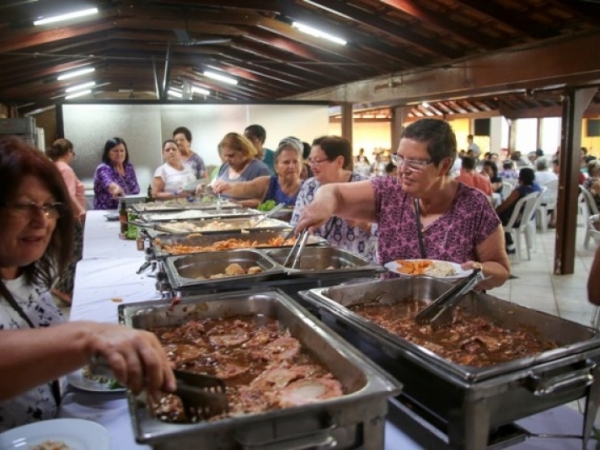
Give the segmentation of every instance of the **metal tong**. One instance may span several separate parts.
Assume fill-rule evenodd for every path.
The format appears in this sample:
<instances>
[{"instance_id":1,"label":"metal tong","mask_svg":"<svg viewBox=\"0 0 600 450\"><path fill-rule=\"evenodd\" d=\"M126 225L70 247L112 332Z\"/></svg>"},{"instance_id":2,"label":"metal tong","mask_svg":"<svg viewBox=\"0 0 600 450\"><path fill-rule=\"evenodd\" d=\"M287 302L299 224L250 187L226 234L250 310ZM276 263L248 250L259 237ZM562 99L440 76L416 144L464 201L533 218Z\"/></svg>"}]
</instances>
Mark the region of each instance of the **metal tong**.
<instances>
[{"instance_id":1,"label":"metal tong","mask_svg":"<svg viewBox=\"0 0 600 450\"><path fill-rule=\"evenodd\" d=\"M177 387L173 394L177 395L181 400L185 411L187 415L191 420L196 417L206 420L214 416L228 412L229 408L226 392L226 386L224 381L217 377L178 370L173 370L177 383ZM93 356L89 366L91 374L106 376L114 379L114 374L104 357L100 356Z\"/></svg>"},{"instance_id":2,"label":"metal tong","mask_svg":"<svg viewBox=\"0 0 600 450\"><path fill-rule=\"evenodd\" d=\"M284 267L288 267L294 269L298 263L301 257L302 252L304 248L309 235L307 229L304 229L299 235L290 252L285 260L283 264ZM291 260L292 262L291 266L289 266Z\"/></svg>"},{"instance_id":3,"label":"metal tong","mask_svg":"<svg viewBox=\"0 0 600 450\"><path fill-rule=\"evenodd\" d=\"M421 311L415 317L415 321L420 325L430 324L435 329L439 328L450 323L452 319L452 310L461 298L465 294L472 289L484 279L480 269L474 269L470 275L453 286Z\"/></svg>"},{"instance_id":4,"label":"metal tong","mask_svg":"<svg viewBox=\"0 0 600 450\"><path fill-rule=\"evenodd\" d=\"M255 227L260 223L271 217L276 213L285 207L285 203L280 203L277 205L269 211L265 213L262 217L252 224L252 227Z\"/></svg>"}]
</instances>

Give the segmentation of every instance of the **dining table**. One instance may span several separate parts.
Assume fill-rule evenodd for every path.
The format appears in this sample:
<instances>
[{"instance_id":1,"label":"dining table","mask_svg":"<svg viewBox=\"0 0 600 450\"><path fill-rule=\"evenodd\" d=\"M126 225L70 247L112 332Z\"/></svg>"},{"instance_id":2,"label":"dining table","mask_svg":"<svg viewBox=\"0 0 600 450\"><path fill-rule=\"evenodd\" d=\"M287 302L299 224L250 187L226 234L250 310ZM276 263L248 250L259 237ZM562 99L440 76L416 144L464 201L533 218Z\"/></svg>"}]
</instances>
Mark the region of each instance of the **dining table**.
<instances>
[{"instance_id":1,"label":"dining table","mask_svg":"<svg viewBox=\"0 0 600 450\"><path fill-rule=\"evenodd\" d=\"M84 234L84 258L77 264L73 299L69 321L90 320L109 323L118 323L118 305L151 300L169 302L156 289L156 279L151 267L138 274L138 270L145 261L144 252L137 249L135 241L119 239L119 223L105 218L106 211L88 211ZM110 437L110 450L134 450L152 448L136 442L125 392L91 392L70 386L64 394L59 417L87 419L98 423L108 430ZM573 405L563 405L517 421L516 425L525 431L523 439L510 447L516 450L582 450L582 442L583 414ZM447 449L447 438L418 417L410 417L412 412L406 410L398 399L389 399L389 410L385 426L385 450ZM533 434L563 435L567 437L537 437ZM596 448L596 439L591 439L587 448Z\"/></svg>"}]
</instances>

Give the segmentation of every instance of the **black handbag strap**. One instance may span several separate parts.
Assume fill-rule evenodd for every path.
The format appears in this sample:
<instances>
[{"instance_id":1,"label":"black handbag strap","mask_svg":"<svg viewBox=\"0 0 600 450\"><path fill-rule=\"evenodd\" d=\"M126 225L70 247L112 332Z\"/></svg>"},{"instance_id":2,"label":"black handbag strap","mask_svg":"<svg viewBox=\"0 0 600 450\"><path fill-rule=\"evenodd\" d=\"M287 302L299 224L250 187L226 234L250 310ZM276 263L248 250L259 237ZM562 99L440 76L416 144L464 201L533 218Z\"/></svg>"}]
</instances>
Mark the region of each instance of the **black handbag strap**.
<instances>
[{"instance_id":1,"label":"black handbag strap","mask_svg":"<svg viewBox=\"0 0 600 450\"><path fill-rule=\"evenodd\" d=\"M418 235L419 245L422 258L427 258L427 254L425 245L424 240L422 226L420 218L420 208L418 199L413 199L416 218L417 231Z\"/></svg>"},{"instance_id":2,"label":"black handbag strap","mask_svg":"<svg viewBox=\"0 0 600 450\"><path fill-rule=\"evenodd\" d=\"M5 285L4 282L0 281L0 294L5 298L8 303L19 315L29 326L30 328L35 329L36 327L31 320L16 301L8 289ZM59 406L61 402L60 388L58 380L53 380L52 382L48 383L50 387L52 395L54 399L57 406Z\"/></svg>"}]
</instances>

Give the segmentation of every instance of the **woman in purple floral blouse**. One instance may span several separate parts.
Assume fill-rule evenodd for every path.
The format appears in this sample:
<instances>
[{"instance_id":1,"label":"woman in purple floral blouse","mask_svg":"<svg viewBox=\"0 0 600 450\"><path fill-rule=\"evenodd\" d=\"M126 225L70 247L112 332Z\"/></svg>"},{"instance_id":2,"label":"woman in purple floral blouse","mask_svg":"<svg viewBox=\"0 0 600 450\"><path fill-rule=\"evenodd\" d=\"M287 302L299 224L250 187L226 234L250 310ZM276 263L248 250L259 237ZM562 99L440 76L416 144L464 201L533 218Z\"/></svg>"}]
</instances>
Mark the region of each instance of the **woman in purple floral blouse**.
<instances>
[{"instance_id":1,"label":"woman in purple floral blouse","mask_svg":"<svg viewBox=\"0 0 600 450\"><path fill-rule=\"evenodd\" d=\"M397 154L391 155L398 168L398 177L376 177L370 180L350 183L336 183L323 186L318 190L312 203L305 208L296 227L297 232L307 228L315 231L333 215L347 219L377 222L379 226L378 255L380 263L403 259L427 258L460 263L463 269L480 268L487 279L479 285L484 290L502 285L509 277L508 257L504 247L504 237L501 222L484 194L451 178L449 173L457 154L455 133L447 122L435 119L423 119L409 125L402 132Z\"/></svg>"},{"instance_id":2,"label":"woman in purple floral blouse","mask_svg":"<svg viewBox=\"0 0 600 450\"><path fill-rule=\"evenodd\" d=\"M133 165L129 161L127 146L124 140L118 136L107 140L102 156L102 162L96 169L94 176L94 209L118 209L119 198L129 195L139 193L140 189Z\"/></svg>"}]
</instances>

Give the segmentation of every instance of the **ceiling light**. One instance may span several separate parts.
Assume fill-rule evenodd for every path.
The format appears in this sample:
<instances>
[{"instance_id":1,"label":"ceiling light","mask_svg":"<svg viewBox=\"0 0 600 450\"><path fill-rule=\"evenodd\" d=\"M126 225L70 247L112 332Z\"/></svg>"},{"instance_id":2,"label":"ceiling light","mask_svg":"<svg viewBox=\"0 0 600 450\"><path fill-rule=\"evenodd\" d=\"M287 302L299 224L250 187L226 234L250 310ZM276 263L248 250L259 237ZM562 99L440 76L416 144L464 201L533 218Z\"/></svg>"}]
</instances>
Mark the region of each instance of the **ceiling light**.
<instances>
[{"instance_id":1,"label":"ceiling light","mask_svg":"<svg viewBox=\"0 0 600 450\"><path fill-rule=\"evenodd\" d=\"M65 97L65 100L67 100L75 98L86 95L91 93L92 91L91 89L87 89L87 90L77 92L73 94L69 95Z\"/></svg>"},{"instance_id":2,"label":"ceiling light","mask_svg":"<svg viewBox=\"0 0 600 450\"><path fill-rule=\"evenodd\" d=\"M85 16L98 13L98 8L91 8L87 9L50 17L34 21L33 24L36 26L43 25L56 22Z\"/></svg>"},{"instance_id":3,"label":"ceiling light","mask_svg":"<svg viewBox=\"0 0 600 450\"><path fill-rule=\"evenodd\" d=\"M235 85L237 85L238 81L230 77L215 73L215 72L208 71L204 71L203 73L206 77L210 78L230 84Z\"/></svg>"},{"instance_id":4,"label":"ceiling light","mask_svg":"<svg viewBox=\"0 0 600 450\"><path fill-rule=\"evenodd\" d=\"M96 85L95 81L91 81L89 82L88 82L73 86L66 89L65 92L70 92L77 91L82 89L89 88Z\"/></svg>"},{"instance_id":5,"label":"ceiling light","mask_svg":"<svg viewBox=\"0 0 600 450\"><path fill-rule=\"evenodd\" d=\"M318 38L322 38L344 46L348 42L338 37L329 34L306 25L298 22L293 22L292 26L300 31Z\"/></svg>"},{"instance_id":6,"label":"ceiling light","mask_svg":"<svg viewBox=\"0 0 600 450\"><path fill-rule=\"evenodd\" d=\"M210 91L206 89L195 86L193 86L192 89L192 93L198 93L198 94L207 96L210 95Z\"/></svg>"},{"instance_id":7,"label":"ceiling light","mask_svg":"<svg viewBox=\"0 0 600 450\"><path fill-rule=\"evenodd\" d=\"M63 80L90 73L95 71L95 67L87 67L89 68L85 68L77 70L60 75L57 79L59 80Z\"/></svg>"},{"instance_id":8,"label":"ceiling light","mask_svg":"<svg viewBox=\"0 0 600 450\"><path fill-rule=\"evenodd\" d=\"M422 101L421 106L425 108L429 108L430 106L427 102L423 102Z\"/></svg>"},{"instance_id":9,"label":"ceiling light","mask_svg":"<svg viewBox=\"0 0 600 450\"><path fill-rule=\"evenodd\" d=\"M169 89L166 93L174 97L181 98L182 98L183 95L182 92L174 90L173 88Z\"/></svg>"}]
</instances>

